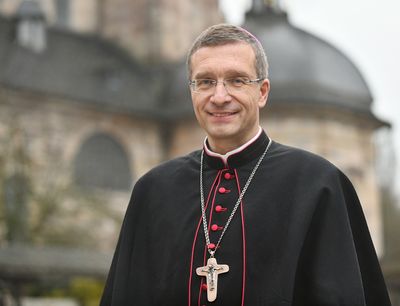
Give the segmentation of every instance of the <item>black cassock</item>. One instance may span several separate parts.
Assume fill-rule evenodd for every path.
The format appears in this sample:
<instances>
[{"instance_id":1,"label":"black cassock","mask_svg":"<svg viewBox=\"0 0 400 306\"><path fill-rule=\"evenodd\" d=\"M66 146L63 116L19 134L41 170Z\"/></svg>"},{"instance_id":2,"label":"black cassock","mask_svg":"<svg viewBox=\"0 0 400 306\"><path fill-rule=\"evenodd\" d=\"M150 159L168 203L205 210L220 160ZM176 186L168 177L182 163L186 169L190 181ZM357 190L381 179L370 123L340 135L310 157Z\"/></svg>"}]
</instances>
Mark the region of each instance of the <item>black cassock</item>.
<instances>
[{"instance_id":1,"label":"black cassock","mask_svg":"<svg viewBox=\"0 0 400 306\"><path fill-rule=\"evenodd\" d=\"M218 275L218 294L215 302L208 303L204 277L198 276L195 271L197 267L204 266L208 258L201 217L199 184L200 150L162 164L144 175L136 184L128 207L100 306L150 306L154 305L193 306L205 305L250 306L318 306L386 306L390 303L378 261L358 198L348 178L333 165L322 158L305 151L289 147L273 142L258 170L218 248L215 256L219 264L229 264L230 272ZM228 158L226 166L221 158L208 154L204 154L204 187L207 219L212 243L216 243L237 199L251 172L268 143L268 136L263 132L254 142Z\"/></svg>"}]
</instances>

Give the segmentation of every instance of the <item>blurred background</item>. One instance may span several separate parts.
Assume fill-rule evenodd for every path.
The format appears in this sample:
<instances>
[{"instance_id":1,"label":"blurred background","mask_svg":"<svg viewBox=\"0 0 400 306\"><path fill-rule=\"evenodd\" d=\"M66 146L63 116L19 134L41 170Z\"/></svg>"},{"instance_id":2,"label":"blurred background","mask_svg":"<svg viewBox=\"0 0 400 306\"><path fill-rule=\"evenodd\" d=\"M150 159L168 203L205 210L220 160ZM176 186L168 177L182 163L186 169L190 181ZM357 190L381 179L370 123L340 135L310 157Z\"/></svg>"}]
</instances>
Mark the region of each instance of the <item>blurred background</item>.
<instances>
[{"instance_id":1,"label":"blurred background","mask_svg":"<svg viewBox=\"0 0 400 306\"><path fill-rule=\"evenodd\" d=\"M350 177L359 195L394 305L400 305L400 228L398 164L396 158L400 152L398 72L400 68L400 27L396 14L400 8L396 0L324 0L249 1L185 0L0 0L0 306L93 306L98 304L131 190L136 180L152 167L163 161L200 148L205 135L197 126L191 107L185 63L185 55L194 38L210 24L229 22L241 25L256 35L265 48L269 59L272 90L268 105L261 113L261 124L274 140L306 149L328 158Z\"/></svg>"}]
</instances>

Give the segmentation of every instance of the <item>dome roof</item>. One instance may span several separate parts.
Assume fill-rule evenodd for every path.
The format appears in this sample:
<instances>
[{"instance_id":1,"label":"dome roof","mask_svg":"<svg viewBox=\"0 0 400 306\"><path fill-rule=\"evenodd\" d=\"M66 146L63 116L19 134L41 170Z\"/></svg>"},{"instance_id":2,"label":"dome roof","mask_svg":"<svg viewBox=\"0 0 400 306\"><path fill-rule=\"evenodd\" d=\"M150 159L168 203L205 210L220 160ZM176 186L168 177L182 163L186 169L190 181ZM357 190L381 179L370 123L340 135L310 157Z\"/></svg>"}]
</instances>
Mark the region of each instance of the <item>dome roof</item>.
<instances>
[{"instance_id":1,"label":"dome roof","mask_svg":"<svg viewBox=\"0 0 400 306\"><path fill-rule=\"evenodd\" d=\"M368 87L360 72L346 56L333 46L318 38L289 24L286 13L275 11L265 6L260 9L254 9L247 14L244 27L257 36L266 51L270 66L271 92L270 98L271 102L295 103L297 102L319 104L343 107L362 112L371 112L372 97Z\"/></svg>"}]
</instances>

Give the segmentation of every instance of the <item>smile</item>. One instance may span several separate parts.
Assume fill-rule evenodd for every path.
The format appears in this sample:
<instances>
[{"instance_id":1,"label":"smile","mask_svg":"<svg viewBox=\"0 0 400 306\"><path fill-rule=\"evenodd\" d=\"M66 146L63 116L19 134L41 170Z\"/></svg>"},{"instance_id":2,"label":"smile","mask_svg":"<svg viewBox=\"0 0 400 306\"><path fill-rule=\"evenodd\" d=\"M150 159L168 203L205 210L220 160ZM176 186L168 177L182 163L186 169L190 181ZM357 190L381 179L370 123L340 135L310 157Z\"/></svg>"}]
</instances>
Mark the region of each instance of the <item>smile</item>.
<instances>
[{"instance_id":1,"label":"smile","mask_svg":"<svg viewBox=\"0 0 400 306\"><path fill-rule=\"evenodd\" d=\"M236 112L225 112L223 113L210 113L212 116L217 117L226 117L236 114Z\"/></svg>"}]
</instances>

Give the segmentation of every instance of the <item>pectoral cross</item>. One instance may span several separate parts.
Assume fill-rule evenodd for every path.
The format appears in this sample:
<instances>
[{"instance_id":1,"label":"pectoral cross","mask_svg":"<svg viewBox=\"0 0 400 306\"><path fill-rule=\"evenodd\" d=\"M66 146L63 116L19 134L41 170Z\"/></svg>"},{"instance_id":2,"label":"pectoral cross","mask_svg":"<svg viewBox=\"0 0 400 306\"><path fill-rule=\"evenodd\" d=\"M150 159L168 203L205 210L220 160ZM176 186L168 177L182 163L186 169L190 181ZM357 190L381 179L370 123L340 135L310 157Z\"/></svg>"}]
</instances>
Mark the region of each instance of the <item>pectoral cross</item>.
<instances>
[{"instance_id":1,"label":"pectoral cross","mask_svg":"<svg viewBox=\"0 0 400 306\"><path fill-rule=\"evenodd\" d=\"M212 302L216 300L217 294L217 289L218 275L229 271L229 266L224 264L220 265L219 265L214 257L210 257L207 262L207 265L202 267L197 268L196 271L197 275L206 277L207 287L207 298L209 302Z\"/></svg>"}]
</instances>

